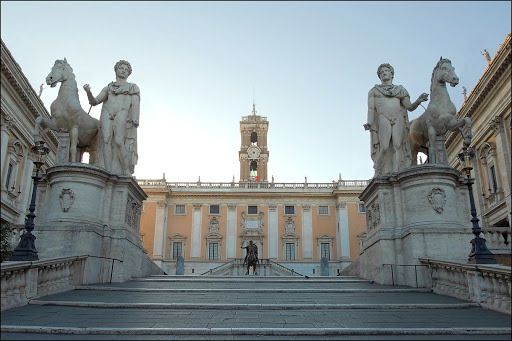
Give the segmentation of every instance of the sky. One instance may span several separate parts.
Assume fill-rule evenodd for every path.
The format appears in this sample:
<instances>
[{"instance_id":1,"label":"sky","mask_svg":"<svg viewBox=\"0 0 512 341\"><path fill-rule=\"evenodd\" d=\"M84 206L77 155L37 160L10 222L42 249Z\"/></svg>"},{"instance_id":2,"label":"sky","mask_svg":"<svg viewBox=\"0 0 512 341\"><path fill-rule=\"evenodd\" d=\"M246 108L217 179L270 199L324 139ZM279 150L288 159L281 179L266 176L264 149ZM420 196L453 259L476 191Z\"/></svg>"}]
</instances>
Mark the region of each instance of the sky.
<instances>
[{"instance_id":1,"label":"sky","mask_svg":"<svg viewBox=\"0 0 512 341\"><path fill-rule=\"evenodd\" d=\"M376 73L379 64L390 63L395 71L393 83L405 86L414 102L422 92L429 93L432 70L441 56L450 59L460 80L459 85L448 90L454 104L459 109L464 101L461 87L466 86L469 95L488 65L482 53L485 48L493 58L511 29L511 1L447 1L348 2L340 1L203 1L122 1L1 1L1 37L36 92L44 85L41 98L48 110L58 94L58 87L50 88L44 81L56 60L66 58L73 69L78 83L80 102L86 113L90 109L83 85L90 84L94 97L110 82L115 80L114 64L121 59L130 61L133 71L127 81L138 84L141 92L141 108L138 132L138 162L133 176L140 179L165 179L173 182L222 182L239 181L240 120L242 116L251 115L254 102L258 115L265 116L269 122L268 141L268 177L279 183L303 182L322 183L338 180L368 180L374 176L369 133L363 127L367 120L367 93L379 80ZM92 116L99 119L101 109L100 104L89 111ZM408 115L410 120L420 116L424 109L420 107Z\"/></svg>"}]
</instances>

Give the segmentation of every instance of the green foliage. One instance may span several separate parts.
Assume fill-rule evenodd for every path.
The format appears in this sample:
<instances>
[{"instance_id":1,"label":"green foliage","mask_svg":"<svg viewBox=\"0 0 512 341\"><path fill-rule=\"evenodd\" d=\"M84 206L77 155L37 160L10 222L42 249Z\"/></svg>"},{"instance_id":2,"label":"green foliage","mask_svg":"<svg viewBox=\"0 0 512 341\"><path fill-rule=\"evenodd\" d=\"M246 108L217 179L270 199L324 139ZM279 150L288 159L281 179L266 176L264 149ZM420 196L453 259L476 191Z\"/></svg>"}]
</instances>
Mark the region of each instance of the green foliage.
<instances>
[{"instance_id":1,"label":"green foliage","mask_svg":"<svg viewBox=\"0 0 512 341\"><path fill-rule=\"evenodd\" d=\"M12 253L11 244L10 245L11 238L14 232L11 227L11 226L8 222L4 223L2 221L1 226L1 259L2 262L8 260Z\"/></svg>"}]
</instances>

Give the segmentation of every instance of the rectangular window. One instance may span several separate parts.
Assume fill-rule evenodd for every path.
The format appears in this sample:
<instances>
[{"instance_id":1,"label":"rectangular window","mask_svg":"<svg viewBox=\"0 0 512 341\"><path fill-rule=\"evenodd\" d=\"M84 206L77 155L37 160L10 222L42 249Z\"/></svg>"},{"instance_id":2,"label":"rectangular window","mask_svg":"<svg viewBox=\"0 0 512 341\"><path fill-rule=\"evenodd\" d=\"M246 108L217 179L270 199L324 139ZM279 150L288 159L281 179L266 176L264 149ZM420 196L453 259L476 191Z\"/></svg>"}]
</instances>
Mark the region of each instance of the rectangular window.
<instances>
[{"instance_id":1,"label":"rectangular window","mask_svg":"<svg viewBox=\"0 0 512 341\"><path fill-rule=\"evenodd\" d=\"M321 243L321 258L326 257L329 261L330 259L330 247L329 243Z\"/></svg>"},{"instance_id":2,"label":"rectangular window","mask_svg":"<svg viewBox=\"0 0 512 341\"><path fill-rule=\"evenodd\" d=\"M182 242L173 242L173 246L172 251L173 249L173 254L172 259L176 260L179 256L182 256Z\"/></svg>"},{"instance_id":3,"label":"rectangular window","mask_svg":"<svg viewBox=\"0 0 512 341\"><path fill-rule=\"evenodd\" d=\"M365 205L361 203L359 203L358 206L358 212L360 213L364 213L365 211Z\"/></svg>"},{"instance_id":4,"label":"rectangular window","mask_svg":"<svg viewBox=\"0 0 512 341\"><path fill-rule=\"evenodd\" d=\"M318 214L321 215L328 215L329 213L328 206L319 206L318 209Z\"/></svg>"},{"instance_id":5,"label":"rectangular window","mask_svg":"<svg viewBox=\"0 0 512 341\"><path fill-rule=\"evenodd\" d=\"M210 243L209 246L209 260L217 260L218 258L218 243Z\"/></svg>"},{"instance_id":6,"label":"rectangular window","mask_svg":"<svg viewBox=\"0 0 512 341\"><path fill-rule=\"evenodd\" d=\"M293 206L285 206L285 214L287 215L291 215L295 214L295 207Z\"/></svg>"},{"instance_id":7,"label":"rectangular window","mask_svg":"<svg viewBox=\"0 0 512 341\"><path fill-rule=\"evenodd\" d=\"M293 243L286 243L286 250L285 259L288 260L295 260L295 244Z\"/></svg>"},{"instance_id":8,"label":"rectangular window","mask_svg":"<svg viewBox=\"0 0 512 341\"><path fill-rule=\"evenodd\" d=\"M248 214L250 214L254 215L258 214L258 207L256 206L248 206Z\"/></svg>"},{"instance_id":9,"label":"rectangular window","mask_svg":"<svg viewBox=\"0 0 512 341\"><path fill-rule=\"evenodd\" d=\"M175 205L175 214L182 215L180 214L185 214L185 205Z\"/></svg>"},{"instance_id":10,"label":"rectangular window","mask_svg":"<svg viewBox=\"0 0 512 341\"><path fill-rule=\"evenodd\" d=\"M12 173L13 165L10 163L9 163L7 172L5 186L7 190L9 190L10 180Z\"/></svg>"},{"instance_id":11,"label":"rectangular window","mask_svg":"<svg viewBox=\"0 0 512 341\"><path fill-rule=\"evenodd\" d=\"M492 180L493 189L493 193L496 193L497 189L497 182L495 169L494 165L490 167L491 176Z\"/></svg>"},{"instance_id":12,"label":"rectangular window","mask_svg":"<svg viewBox=\"0 0 512 341\"><path fill-rule=\"evenodd\" d=\"M210 205L209 208L209 214L218 214L220 213L220 209L219 205Z\"/></svg>"}]
</instances>

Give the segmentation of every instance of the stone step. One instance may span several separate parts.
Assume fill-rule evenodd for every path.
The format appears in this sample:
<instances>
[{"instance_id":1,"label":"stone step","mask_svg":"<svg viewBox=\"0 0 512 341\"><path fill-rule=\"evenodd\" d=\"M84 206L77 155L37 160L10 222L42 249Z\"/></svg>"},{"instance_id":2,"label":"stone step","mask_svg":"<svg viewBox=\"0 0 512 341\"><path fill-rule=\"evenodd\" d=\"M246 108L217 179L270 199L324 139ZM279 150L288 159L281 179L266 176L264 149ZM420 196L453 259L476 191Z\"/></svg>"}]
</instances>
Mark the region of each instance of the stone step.
<instances>
[{"instance_id":1,"label":"stone step","mask_svg":"<svg viewBox=\"0 0 512 341\"><path fill-rule=\"evenodd\" d=\"M354 277L304 278L265 277L249 276L235 278L231 277L154 276L121 283L87 285L78 287L74 290L31 300L27 306L5 310L1 315L1 340L22 339L104 339L119 340L138 339L185 340L189 339L222 340L298 340L383 339L394 340L417 339L510 340L511 326L509 315L481 308L478 304L436 294L427 289L381 285Z\"/></svg>"}]
</instances>

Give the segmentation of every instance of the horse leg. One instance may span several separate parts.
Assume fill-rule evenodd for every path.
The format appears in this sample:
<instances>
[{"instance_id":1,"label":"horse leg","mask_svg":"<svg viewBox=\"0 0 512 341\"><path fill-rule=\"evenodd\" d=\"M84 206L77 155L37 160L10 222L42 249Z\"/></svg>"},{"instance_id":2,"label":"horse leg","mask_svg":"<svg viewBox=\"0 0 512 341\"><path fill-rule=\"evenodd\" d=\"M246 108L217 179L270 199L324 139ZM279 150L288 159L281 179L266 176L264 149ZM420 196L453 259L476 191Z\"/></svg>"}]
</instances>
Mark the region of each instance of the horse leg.
<instances>
[{"instance_id":1,"label":"horse leg","mask_svg":"<svg viewBox=\"0 0 512 341\"><path fill-rule=\"evenodd\" d=\"M427 125L429 141L428 153L429 163L433 164L437 162L436 157L436 138L437 134L435 128L431 125Z\"/></svg>"},{"instance_id":2,"label":"horse leg","mask_svg":"<svg viewBox=\"0 0 512 341\"><path fill-rule=\"evenodd\" d=\"M471 127L472 125L471 119L468 117L459 120L454 117L454 118L449 121L446 126L448 130L452 131L459 130L463 139L463 145L468 148L471 143L472 135ZM467 134L464 133L463 125L467 125Z\"/></svg>"},{"instance_id":3,"label":"horse leg","mask_svg":"<svg viewBox=\"0 0 512 341\"><path fill-rule=\"evenodd\" d=\"M70 137L70 162L80 162L80 160L77 160L77 155L78 135L78 128L75 124L69 133Z\"/></svg>"},{"instance_id":4,"label":"horse leg","mask_svg":"<svg viewBox=\"0 0 512 341\"><path fill-rule=\"evenodd\" d=\"M37 143L41 141L43 141L42 136L48 129L48 128L59 132L59 128L56 122L56 121L39 116L40 117L37 117L35 121L34 132L33 134L35 143ZM41 125L42 126L47 128L42 132L41 133L40 129Z\"/></svg>"}]
</instances>

